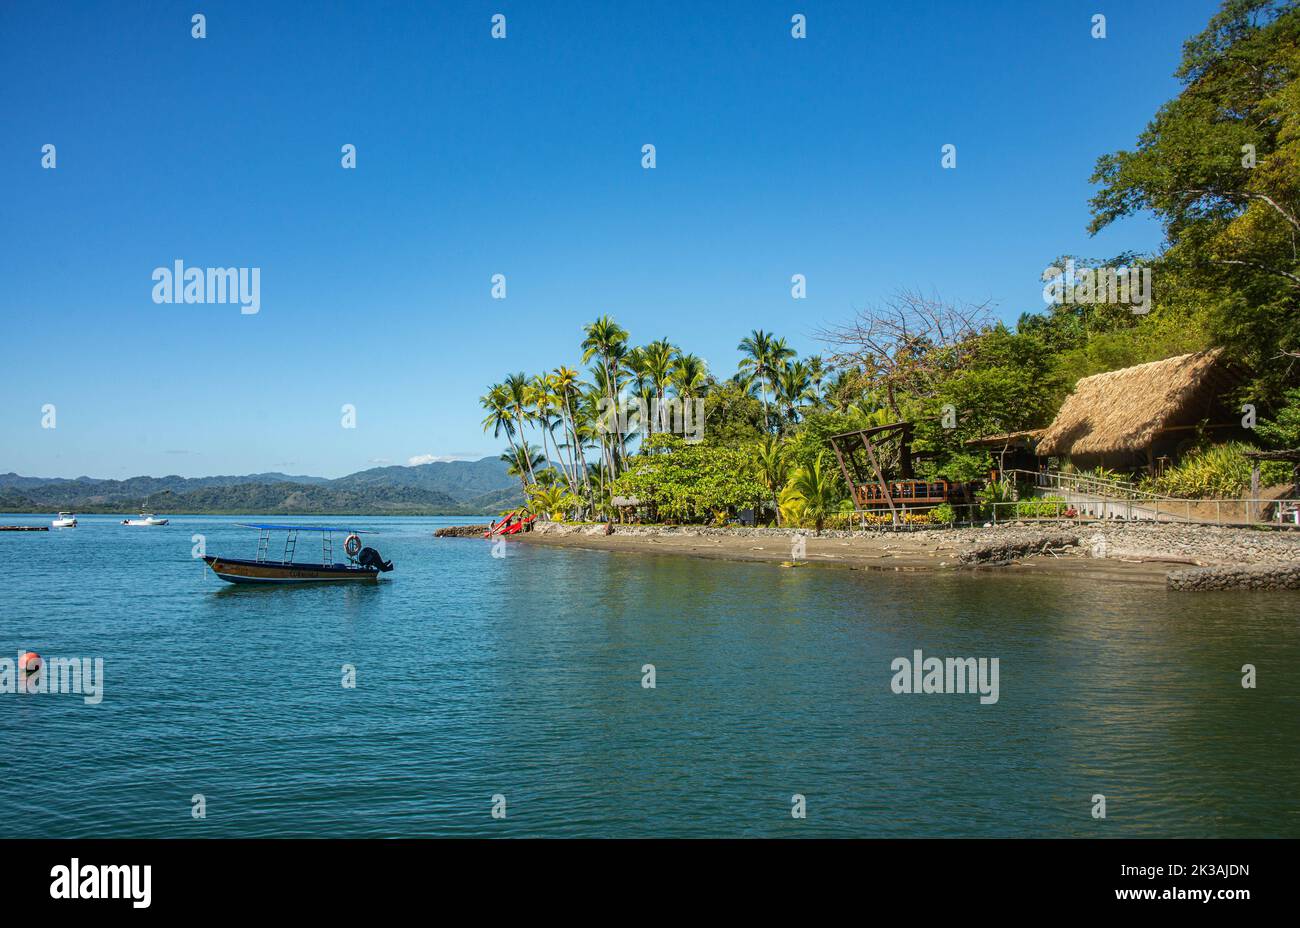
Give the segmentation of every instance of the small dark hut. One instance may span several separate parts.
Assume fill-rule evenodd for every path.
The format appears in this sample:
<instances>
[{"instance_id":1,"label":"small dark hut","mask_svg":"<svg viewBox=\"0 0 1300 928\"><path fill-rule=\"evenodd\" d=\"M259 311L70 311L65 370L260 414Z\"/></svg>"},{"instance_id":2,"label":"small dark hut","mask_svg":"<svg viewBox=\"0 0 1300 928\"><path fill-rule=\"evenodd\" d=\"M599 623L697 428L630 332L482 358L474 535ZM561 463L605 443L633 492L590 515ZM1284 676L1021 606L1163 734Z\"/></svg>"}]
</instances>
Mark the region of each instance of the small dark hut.
<instances>
[{"instance_id":1,"label":"small dark hut","mask_svg":"<svg viewBox=\"0 0 1300 928\"><path fill-rule=\"evenodd\" d=\"M1036 472L1039 468L1040 460L1036 451L1037 438L1042 434L1043 429L1030 429L970 438L963 443L968 447L985 450L991 454L994 467L1000 472L1015 469Z\"/></svg>"}]
</instances>

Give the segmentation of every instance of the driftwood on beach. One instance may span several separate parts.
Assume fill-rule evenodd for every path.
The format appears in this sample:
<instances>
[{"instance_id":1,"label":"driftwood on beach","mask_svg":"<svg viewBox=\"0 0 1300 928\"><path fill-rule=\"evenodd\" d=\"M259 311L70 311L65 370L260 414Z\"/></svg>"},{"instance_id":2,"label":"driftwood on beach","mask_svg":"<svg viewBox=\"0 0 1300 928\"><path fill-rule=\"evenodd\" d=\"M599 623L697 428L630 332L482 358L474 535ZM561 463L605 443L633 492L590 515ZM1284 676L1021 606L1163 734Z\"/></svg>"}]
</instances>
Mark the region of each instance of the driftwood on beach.
<instances>
[{"instance_id":1,"label":"driftwood on beach","mask_svg":"<svg viewBox=\"0 0 1300 928\"><path fill-rule=\"evenodd\" d=\"M1057 553L1061 549L1078 546L1078 536L1062 532L1030 532L978 543L959 550L957 554L958 560L967 564L981 564L990 566L1005 565L1024 557L1039 554Z\"/></svg>"}]
</instances>

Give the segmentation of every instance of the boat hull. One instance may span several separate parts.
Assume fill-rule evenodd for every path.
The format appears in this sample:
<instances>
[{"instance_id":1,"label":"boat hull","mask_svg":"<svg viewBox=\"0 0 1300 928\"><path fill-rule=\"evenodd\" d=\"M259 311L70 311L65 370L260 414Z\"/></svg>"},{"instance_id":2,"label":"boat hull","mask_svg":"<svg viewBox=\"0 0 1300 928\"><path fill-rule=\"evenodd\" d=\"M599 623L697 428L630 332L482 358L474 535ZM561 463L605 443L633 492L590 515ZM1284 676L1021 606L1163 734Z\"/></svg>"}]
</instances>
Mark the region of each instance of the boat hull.
<instances>
[{"instance_id":1,"label":"boat hull","mask_svg":"<svg viewBox=\"0 0 1300 928\"><path fill-rule=\"evenodd\" d=\"M204 560L217 576L225 582L247 584L286 584L332 582L376 582L380 573L377 569L339 564L327 566L318 564L286 563L224 558L216 556L204 556Z\"/></svg>"}]
</instances>

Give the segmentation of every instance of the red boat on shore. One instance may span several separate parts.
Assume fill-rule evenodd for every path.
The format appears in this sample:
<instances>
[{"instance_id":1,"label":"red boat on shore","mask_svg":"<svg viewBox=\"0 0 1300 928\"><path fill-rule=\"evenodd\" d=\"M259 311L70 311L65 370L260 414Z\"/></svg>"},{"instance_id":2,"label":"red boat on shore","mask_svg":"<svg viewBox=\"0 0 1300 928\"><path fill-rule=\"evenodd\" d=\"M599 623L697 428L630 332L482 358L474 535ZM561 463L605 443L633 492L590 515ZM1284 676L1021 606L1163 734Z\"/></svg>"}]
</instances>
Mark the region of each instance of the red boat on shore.
<instances>
[{"instance_id":1,"label":"red boat on shore","mask_svg":"<svg viewBox=\"0 0 1300 928\"><path fill-rule=\"evenodd\" d=\"M510 512L501 521L491 526L488 531L484 533L484 538L492 538L498 536L518 534L537 519L537 515L530 515L525 518L520 513Z\"/></svg>"}]
</instances>

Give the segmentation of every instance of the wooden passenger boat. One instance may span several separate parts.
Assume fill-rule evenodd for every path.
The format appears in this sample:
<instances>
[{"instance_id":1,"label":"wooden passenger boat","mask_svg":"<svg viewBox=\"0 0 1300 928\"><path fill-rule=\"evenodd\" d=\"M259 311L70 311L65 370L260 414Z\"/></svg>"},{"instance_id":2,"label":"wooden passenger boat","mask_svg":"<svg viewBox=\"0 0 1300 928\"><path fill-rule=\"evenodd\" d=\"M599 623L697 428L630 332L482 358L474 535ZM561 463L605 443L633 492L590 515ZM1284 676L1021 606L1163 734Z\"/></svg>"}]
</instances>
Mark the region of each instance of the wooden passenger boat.
<instances>
[{"instance_id":1,"label":"wooden passenger boat","mask_svg":"<svg viewBox=\"0 0 1300 928\"><path fill-rule=\"evenodd\" d=\"M230 558L217 555L204 555L203 559L219 578L230 583L269 584L332 582L375 582L380 574L394 569L391 561L384 561L375 549L363 545L360 535L374 533L333 526L264 524L240 524L260 531L256 556L251 559ZM317 562L300 562L294 560L299 532L319 533L321 540L321 559ZM335 533L345 533L343 552L347 558L347 562L335 562L333 555L333 537ZM270 552L272 534L285 533L284 547L278 558Z\"/></svg>"}]
</instances>

